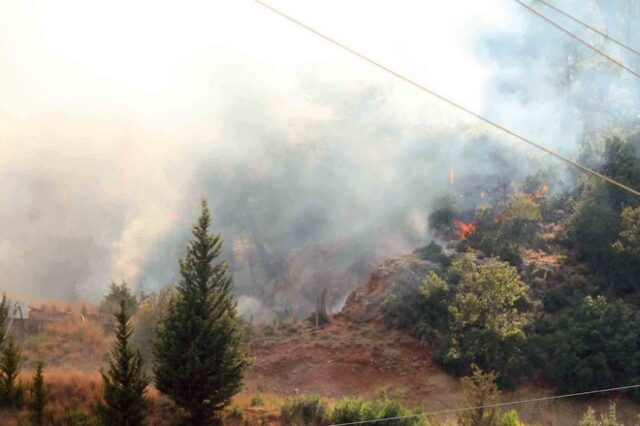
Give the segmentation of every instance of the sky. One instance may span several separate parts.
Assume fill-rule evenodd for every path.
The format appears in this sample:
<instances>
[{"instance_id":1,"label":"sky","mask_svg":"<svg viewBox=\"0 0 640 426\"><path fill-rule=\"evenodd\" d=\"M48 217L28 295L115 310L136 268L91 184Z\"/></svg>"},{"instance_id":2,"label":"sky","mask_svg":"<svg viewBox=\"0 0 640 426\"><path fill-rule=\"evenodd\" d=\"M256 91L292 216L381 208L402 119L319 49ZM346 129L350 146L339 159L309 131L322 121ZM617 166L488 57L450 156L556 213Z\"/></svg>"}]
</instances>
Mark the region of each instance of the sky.
<instances>
[{"instance_id":1,"label":"sky","mask_svg":"<svg viewBox=\"0 0 640 426\"><path fill-rule=\"evenodd\" d=\"M434 140L433 153L460 136L460 125L473 132L480 126L469 118L291 24L250 0L183 1L0 0L0 193L4 194L0 214L0 286L33 297L98 299L110 280L142 281L151 264L166 263L158 247L171 244L174 255L185 244L176 228L189 229L200 194L210 195L202 177L210 164L248 164L249 180L270 175L285 158L274 156L269 140L279 140L278 150L301 146L330 151L350 169L348 191L337 184L326 192L348 211L353 194L363 194L362 212L389 201L376 198L376 190L386 184L402 187L401 171L420 144ZM570 101L557 99L558 88L547 83L555 76L555 62L545 63L548 52L529 52L526 36L542 38L541 46L554 47L557 41L508 0L394 1L329 1L271 0L270 4L458 102L501 119L519 131L560 147L574 144L573 135L584 124ZM298 217L310 204L309 196L292 201L291 217ZM550 126L530 119L533 112L544 118L565 117ZM322 173L308 176L307 192L326 178ZM373 214L365 224L378 227L389 216ZM412 222L424 222L424 213L406 208ZM402 204L415 195L394 198L390 204ZM149 285L158 286L172 277L157 277ZM344 232L345 226L332 226L333 232ZM635 93L625 105L635 105ZM527 67L537 70L533 80Z\"/></svg>"}]
</instances>

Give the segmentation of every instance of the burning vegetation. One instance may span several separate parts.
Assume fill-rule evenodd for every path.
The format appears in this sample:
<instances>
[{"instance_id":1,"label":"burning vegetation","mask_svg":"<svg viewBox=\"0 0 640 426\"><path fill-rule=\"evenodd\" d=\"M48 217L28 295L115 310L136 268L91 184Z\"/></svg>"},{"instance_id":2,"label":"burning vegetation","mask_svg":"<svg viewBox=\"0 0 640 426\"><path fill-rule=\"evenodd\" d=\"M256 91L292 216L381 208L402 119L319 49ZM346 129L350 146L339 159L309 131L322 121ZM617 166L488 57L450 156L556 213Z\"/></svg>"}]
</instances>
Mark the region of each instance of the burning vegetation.
<instances>
[{"instance_id":1,"label":"burning vegetation","mask_svg":"<svg viewBox=\"0 0 640 426\"><path fill-rule=\"evenodd\" d=\"M465 241L471 235L475 233L477 229L477 225L474 223L466 223L457 219L453 221L453 225L457 230L457 236L460 241Z\"/></svg>"}]
</instances>

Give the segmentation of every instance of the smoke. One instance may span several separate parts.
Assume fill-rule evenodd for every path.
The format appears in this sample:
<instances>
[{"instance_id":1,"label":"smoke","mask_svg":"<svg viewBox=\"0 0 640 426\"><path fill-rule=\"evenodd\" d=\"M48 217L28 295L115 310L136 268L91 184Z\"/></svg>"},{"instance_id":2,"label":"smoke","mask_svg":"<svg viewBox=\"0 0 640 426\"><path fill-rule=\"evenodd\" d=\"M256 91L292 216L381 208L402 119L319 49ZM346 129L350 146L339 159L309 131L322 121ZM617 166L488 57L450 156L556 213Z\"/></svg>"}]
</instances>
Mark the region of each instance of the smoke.
<instances>
[{"instance_id":1,"label":"smoke","mask_svg":"<svg viewBox=\"0 0 640 426\"><path fill-rule=\"evenodd\" d=\"M267 18L267 30L278 29L273 41L252 42L240 40L236 50L203 45L189 46L196 59L164 79L158 76L140 94L129 88L141 71L121 85L100 86L85 100L80 93L106 81L86 75L71 87L73 100L57 92L44 102L21 100L16 107L0 102L0 193L5 194L0 209L0 286L10 292L45 298L99 299L110 280L125 280L136 289L153 290L173 280L202 195L211 201L215 231L224 235L224 257L230 262L243 311L264 315L266 307L311 309L325 288L332 289L330 305L339 305L349 290L364 280L373 264L386 257L399 255L429 241L427 218L434 200L443 195L455 196L462 203L488 186L505 185L541 167L554 168L557 164L443 105L358 63L311 38L299 39L299 32ZM405 39L380 47L393 64L408 65L415 58L416 69L443 91L478 108L490 118L563 153L572 155L583 136L625 126L638 118L639 87L635 81L514 6L501 11L493 2L489 21L475 5L461 18L451 8L444 16L455 16L451 32L438 39L415 19L401 34L425 31L396 56L388 53ZM582 2L566 0L557 4L596 24L609 28L630 44L640 46L640 30L625 23L638 21L640 11L630 2ZM22 78L35 81L37 90L53 91L32 67ZM0 48L0 63L9 65L11 81L21 79ZM270 45L293 43L284 60ZM450 56L426 55L445 42ZM456 77L447 85L437 84L454 67ZM592 37L594 42L631 61L614 47ZM88 64L97 67L106 61L102 57ZM197 54L197 50L211 48L211 54ZM11 94L25 94L18 84ZM428 23L436 25L437 17L428 16ZM68 70L56 61L54 70ZM379 33L371 41L384 43ZM8 55L19 65L22 59ZM450 62L469 66L450 67Z\"/></svg>"}]
</instances>

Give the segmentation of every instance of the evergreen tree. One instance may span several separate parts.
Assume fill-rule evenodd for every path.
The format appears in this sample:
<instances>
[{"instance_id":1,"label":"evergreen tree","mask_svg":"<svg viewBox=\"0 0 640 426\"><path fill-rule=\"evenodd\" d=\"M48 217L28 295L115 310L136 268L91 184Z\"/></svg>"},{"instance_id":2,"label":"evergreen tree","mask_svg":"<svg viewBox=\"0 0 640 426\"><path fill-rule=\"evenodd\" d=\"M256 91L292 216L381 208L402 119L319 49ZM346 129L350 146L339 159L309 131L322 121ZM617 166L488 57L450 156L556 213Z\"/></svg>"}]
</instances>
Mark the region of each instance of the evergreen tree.
<instances>
[{"instance_id":1,"label":"evergreen tree","mask_svg":"<svg viewBox=\"0 0 640 426\"><path fill-rule=\"evenodd\" d=\"M107 373L102 372L104 387L104 401L98 405L98 412L101 422L106 426L114 425L125 426L135 426L143 424L146 416L148 405L145 395L145 390L149 382L142 370L142 358L137 350L132 349L129 340L133 331L130 320L130 316L126 309L125 301L121 301L120 310L115 316L116 320L116 342L111 354L109 363L110 367Z\"/></svg>"},{"instance_id":2,"label":"evergreen tree","mask_svg":"<svg viewBox=\"0 0 640 426\"><path fill-rule=\"evenodd\" d=\"M22 386L18 381L21 359L21 350L11 335L4 339L0 354L0 404L6 407L20 408L24 401L24 390Z\"/></svg>"},{"instance_id":3,"label":"evergreen tree","mask_svg":"<svg viewBox=\"0 0 640 426\"><path fill-rule=\"evenodd\" d=\"M219 423L219 412L240 389L244 372L249 364L243 349L241 330L236 312L236 304L231 291L232 279L226 262L213 263L221 251L222 241L219 235L209 235L210 215L206 200L202 199L201 215L192 232L194 237L189 243L186 255L179 263L181 278L174 298L158 329L155 347L155 384L159 391L168 395L188 412L186 424L198 426Z\"/></svg>"},{"instance_id":4,"label":"evergreen tree","mask_svg":"<svg viewBox=\"0 0 640 426\"><path fill-rule=\"evenodd\" d=\"M43 362L38 362L35 377L34 375L31 392L31 396L29 401L30 423L33 426L45 426L45 410L48 396L44 381L43 372Z\"/></svg>"},{"instance_id":5,"label":"evergreen tree","mask_svg":"<svg viewBox=\"0 0 640 426\"><path fill-rule=\"evenodd\" d=\"M9 306L6 294L3 294L2 299L0 302L0 345L2 345L6 338L8 331L6 328L7 327L7 323L9 316Z\"/></svg>"}]
</instances>

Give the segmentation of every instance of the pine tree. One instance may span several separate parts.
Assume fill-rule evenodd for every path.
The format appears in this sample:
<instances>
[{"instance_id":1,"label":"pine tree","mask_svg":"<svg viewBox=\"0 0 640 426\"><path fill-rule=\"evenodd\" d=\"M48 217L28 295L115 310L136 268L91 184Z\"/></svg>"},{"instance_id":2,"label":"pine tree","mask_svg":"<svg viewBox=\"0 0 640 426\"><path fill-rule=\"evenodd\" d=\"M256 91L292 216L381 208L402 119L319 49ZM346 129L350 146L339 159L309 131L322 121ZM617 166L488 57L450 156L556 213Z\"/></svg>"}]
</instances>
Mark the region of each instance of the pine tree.
<instances>
[{"instance_id":1,"label":"pine tree","mask_svg":"<svg viewBox=\"0 0 640 426\"><path fill-rule=\"evenodd\" d=\"M8 333L7 326L9 315L9 304L7 299L6 294L3 294L2 299L0 302L0 344L1 346L4 342Z\"/></svg>"},{"instance_id":2,"label":"pine tree","mask_svg":"<svg viewBox=\"0 0 640 426\"><path fill-rule=\"evenodd\" d=\"M244 372L249 363L242 347L242 336L236 312L236 304L231 291L232 279L226 262L213 263L221 251L222 241L219 235L209 235L210 215L206 200L202 199L201 217L193 228L193 238L189 243L186 255L179 263L181 276L176 295L158 329L155 347L155 383L159 391L168 395L188 412L186 424L196 426L218 424L220 411L240 389Z\"/></svg>"},{"instance_id":3,"label":"pine tree","mask_svg":"<svg viewBox=\"0 0 640 426\"><path fill-rule=\"evenodd\" d=\"M0 405L16 408L20 408L24 401L24 389L18 380L20 370L21 356L21 350L11 335L4 339L0 353Z\"/></svg>"},{"instance_id":4,"label":"pine tree","mask_svg":"<svg viewBox=\"0 0 640 426\"><path fill-rule=\"evenodd\" d=\"M43 362L38 362L35 376L34 376L31 390L31 394L29 402L30 424L34 426L45 426L45 410L48 396L44 381L43 372Z\"/></svg>"},{"instance_id":5,"label":"pine tree","mask_svg":"<svg viewBox=\"0 0 640 426\"><path fill-rule=\"evenodd\" d=\"M121 301L120 310L115 316L116 320L116 341L111 353L108 372L102 372L104 387L104 401L98 405L98 412L101 422L106 426L116 425L123 426L136 426L144 424L145 417L147 413L148 405L145 393L149 380L142 371L142 359L139 352L131 347L129 341L133 330L128 312L124 301Z\"/></svg>"}]
</instances>

